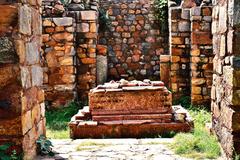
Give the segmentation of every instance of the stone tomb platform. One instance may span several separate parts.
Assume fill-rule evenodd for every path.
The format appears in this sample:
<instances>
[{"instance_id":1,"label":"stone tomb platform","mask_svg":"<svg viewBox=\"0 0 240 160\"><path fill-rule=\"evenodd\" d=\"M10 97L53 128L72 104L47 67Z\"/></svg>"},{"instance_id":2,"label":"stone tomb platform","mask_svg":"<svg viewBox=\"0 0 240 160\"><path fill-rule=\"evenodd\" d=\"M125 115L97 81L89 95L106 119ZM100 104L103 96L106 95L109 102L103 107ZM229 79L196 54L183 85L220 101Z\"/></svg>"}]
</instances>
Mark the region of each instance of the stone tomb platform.
<instances>
[{"instance_id":1,"label":"stone tomb platform","mask_svg":"<svg viewBox=\"0 0 240 160\"><path fill-rule=\"evenodd\" d=\"M97 138L110 137L114 138L125 137L135 137L133 138L164 134L172 131L177 132L186 132L191 130L193 126L191 119L187 111L180 106L172 106L172 93L165 87L163 82L159 81L152 81L146 80L142 82L140 81L132 81L130 82L123 80L119 82L110 82L91 90L89 94L89 107L87 106L80 110L77 114L73 116L69 125L71 138L75 139L78 138Z\"/></svg>"}]
</instances>

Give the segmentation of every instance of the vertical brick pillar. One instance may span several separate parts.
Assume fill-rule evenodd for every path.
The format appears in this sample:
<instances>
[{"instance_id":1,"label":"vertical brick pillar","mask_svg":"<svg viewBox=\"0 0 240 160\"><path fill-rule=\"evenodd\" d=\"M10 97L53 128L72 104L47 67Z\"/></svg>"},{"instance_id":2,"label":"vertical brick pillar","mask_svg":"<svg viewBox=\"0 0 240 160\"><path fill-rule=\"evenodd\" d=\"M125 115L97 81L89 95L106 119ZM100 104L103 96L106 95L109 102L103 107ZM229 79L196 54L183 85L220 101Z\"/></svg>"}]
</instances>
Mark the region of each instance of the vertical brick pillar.
<instances>
[{"instance_id":1,"label":"vertical brick pillar","mask_svg":"<svg viewBox=\"0 0 240 160\"><path fill-rule=\"evenodd\" d=\"M240 9L240 0L214 0L213 15L212 31L213 35L213 52L215 55L213 62L214 69L212 91L211 95L212 101L212 124L215 131L218 137L226 157L225 159L231 159L235 154L240 154L240 112L239 108L240 104L240 49L239 45L240 37L240 17L239 13Z\"/></svg>"},{"instance_id":2,"label":"vertical brick pillar","mask_svg":"<svg viewBox=\"0 0 240 160\"><path fill-rule=\"evenodd\" d=\"M17 151L22 151L24 154L24 159L33 159L36 154L36 140L41 134L45 134L45 118L44 93L41 88L43 81L43 73L40 62L41 37L42 29L41 16L40 12L41 0L35 1L25 1L21 3L6 5L0 5L1 15L5 17L0 18L0 28L1 35L5 35L0 39L2 45L9 36L13 43L12 47L16 52L18 56L18 61L15 61L13 65L11 61L2 60L6 63L4 65L0 64L1 69L0 88L0 144L3 144L7 142L12 142L16 147ZM6 23L5 20L13 23ZM0 46L0 48L7 47L5 46ZM12 15L8 13L14 13ZM4 24L6 28L4 29Z\"/></svg>"},{"instance_id":3,"label":"vertical brick pillar","mask_svg":"<svg viewBox=\"0 0 240 160\"><path fill-rule=\"evenodd\" d=\"M80 11L78 15L76 23L77 31L76 39L77 47L77 62L78 84L78 92L81 99L86 99L89 91L90 89L95 87L96 85L96 48L97 44L98 28L98 12L96 11L90 10L88 11Z\"/></svg>"},{"instance_id":4,"label":"vertical brick pillar","mask_svg":"<svg viewBox=\"0 0 240 160\"><path fill-rule=\"evenodd\" d=\"M169 55L160 55L160 80L164 82L165 86L169 88L170 86L170 74L171 60L171 56Z\"/></svg>"},{"instance_id":5,"label":"vertical brick pillar","mask_svg":"<svg viewBox=\"0 0 240 160\"><path fill-rule=\"evenodd\" d=\"M182 9L179 7L171 7L169 13L169 20L170 44L171 66L171 76L170 80L171 88L173 92L173 99L177 99L184 95L185 96L189 96L190 94L190 68L189 64L190 58L190 10L188 9Z\"/></svg>"},{"instance_id":6,"label":"vertical brick pillar","mask_svg":"<svg viewBox=\"0 0 240 160\"><path fill-rule=\"evenodd\" d=\"M76 55L74 41L74 33L75 29L73 26L73 17L58 17L54 18L43 18L43 34L42 38L45 62L44 73L44 81L46 100L51 107L58 107L62 105L66 105L75 98L76 93L76 67L74 61Z\"/></svg>"},{"instance_id":7,"label":"vertical brick pillar","mask_svg":"<svg viewBox=\"0 0 240 160\"><path fill-rule=\"evenodd\" d=\"M212 44L211 23L212 19L211 14L212 16L212 7L206 6L204 7L193 7L191 10L191 15L190 13L191 19L191 60L190 64L191 68L191 104L194 105L201 105L205 104L209 105L211 100L210 99L212 80L212 70L213 66L212 59L213 61Z\"/></svg>"}]
</instances>

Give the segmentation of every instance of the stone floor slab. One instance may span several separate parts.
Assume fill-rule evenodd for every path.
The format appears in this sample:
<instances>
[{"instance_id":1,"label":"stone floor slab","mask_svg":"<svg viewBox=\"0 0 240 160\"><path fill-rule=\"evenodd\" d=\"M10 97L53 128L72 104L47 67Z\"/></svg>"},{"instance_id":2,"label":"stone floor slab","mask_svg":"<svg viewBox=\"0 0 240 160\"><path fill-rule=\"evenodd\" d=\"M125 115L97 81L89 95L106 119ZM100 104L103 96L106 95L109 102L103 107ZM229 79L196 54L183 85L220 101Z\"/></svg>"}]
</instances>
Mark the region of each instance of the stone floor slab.
<instances>
[{"instance_id":1,"label":"stone floor slab","mask_svg":"<svg viewBox=\"0 0 240 160\"><path fill-rule=\"evenodd\" d=\"M172 143L174 139L168 138L153 138L139 139L129 138L127 139L84 139L72 140L68 139L60 140L52 140L54 147L54 151L57 154L53 157L40 157L42 156L37 157L37 160L191 160L183 157L176 155L172 151L167 148L166 143Z\"/></svg>"}]
</instances>

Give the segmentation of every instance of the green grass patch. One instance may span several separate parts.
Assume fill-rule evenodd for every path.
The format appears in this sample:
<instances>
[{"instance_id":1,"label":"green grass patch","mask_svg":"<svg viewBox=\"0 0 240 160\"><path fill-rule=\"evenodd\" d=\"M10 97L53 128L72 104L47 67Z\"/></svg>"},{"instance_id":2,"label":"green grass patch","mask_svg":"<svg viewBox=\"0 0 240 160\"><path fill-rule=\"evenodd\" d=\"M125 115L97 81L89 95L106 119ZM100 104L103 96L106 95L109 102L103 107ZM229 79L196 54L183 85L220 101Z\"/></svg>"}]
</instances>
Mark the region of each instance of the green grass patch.
<instances>
[{"instance_id":1,"label":"green grass patch","mask_svg":"<svg viewBox=\"0 0 240 160\"><path fill-rule=\"evenodd\" d=\"M217 138L214 136L209 134L207 130L205 128L205 124L211 121L211 113L204 109L189 109L189 111L194 121L194 130L190 133L181 133L177 134L174 138L174 143L169 145L175 152L177 154L179 154L186 157L197 159L214 159L220 156L221 150L220 152L220 147L218 143Z\"/></svg>"},{"instance_id":2,"label":"green grass patch","mask_svg":"<svg viewBox=\"0 0 240 160\"><path fill-rule=\"evenodd\" d=\"M83 105L79 103L75 102L71 102L67 107L61 107L58 109L50 110L46 111L46 120L47 132L47 136L48 138L57 139L64 139L69 138L69 131L68 124L70 121L71 117L77 113L79 109L81 109Z\"/></svg>"}]
</instances>

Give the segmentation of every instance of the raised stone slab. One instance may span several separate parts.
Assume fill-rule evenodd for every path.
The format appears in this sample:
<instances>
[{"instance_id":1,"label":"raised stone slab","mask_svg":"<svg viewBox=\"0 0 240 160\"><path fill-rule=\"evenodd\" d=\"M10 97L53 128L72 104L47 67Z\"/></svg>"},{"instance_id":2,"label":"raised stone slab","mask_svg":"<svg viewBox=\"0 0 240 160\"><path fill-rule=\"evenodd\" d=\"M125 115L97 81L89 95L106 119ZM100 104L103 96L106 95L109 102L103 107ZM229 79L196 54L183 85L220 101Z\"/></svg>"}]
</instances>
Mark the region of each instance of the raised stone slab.
<instances>
[{"instance_id":1,"label":"raised stone slab","mask_svg":"<svg viewBox=\"0 0 240 160\"><path fill-rule=\"evenodd\" d=\"M121 137L121 138L125 137L129 138L133 137L134 138L150 136L162 134L167 133L172 131L175 132L187 132L191 130L192 128L191 124L186 122L184 123L170 122L172 123L156 123L136 124L138 123L132 124L126 124L124 125L116 123L115 124L111 124L105 125L107 124L93 125L87 125L87 124L79 126L75 124L70 123L70 134L71 138L75 139L80 138L111 138L117 138Z\"/></svg>"},{"instance_id":2,"label":"raised stone slab","mask_svg":"<svg viewBox=\"0 0 240 160\"><path fill-rule=\"evenodd\" d=\"M120 114L127 114L148 113L154 110L155 111L163 113L171 113L171 104L172 100L171 98L171 94L167 89L166 87L156 87L156 90L143 88L143 87L123 87L123 90L116 89L116 91L114 91L114 89L110 91L100 92L95 92L93 91L89 93L89 101L90 111L91 111L93 115L100 114L111 114L115 112L119 113ZM129 90L125 89L129 88ZM136 88L135 90L132 88ZM155 87L150 87L153 88Z\"/></svg>"},{"instance_id":3,"label":"raised stone slab","mask_svg":"<svg viewBox=\"0 0 240 160\"><path fill-rule=\"evenodd\" d=\"M163 134L171 131L178 132L183 132L190 131L192 127L192 123L187 111L180 106L176 106L172 107L172 99L171 92L165 87L163 82L146 80L142 81L131 81L121 80L117 82L112 81L99 86L91 90L89 94L89 107L85 107L72 117L71 122L69 123L71 138L94 138L111 137L115 138L130 137L140 137Z\"/></svg>"},{"instance_id":4,"label":"raised stone slab","mask_svg":"<svg viewBox=\"0 0 240 160\"><path fill-rule=\"evenodd\" d=\"M172 131L175 132L186 132L191 131L193 127L193 123L189 114L185 109L178 105L179 106L172 106L172 114L156 114L122 115L106 116L108 115L102 116L95 116L95 120L91 120L91 117L88 116L90 112L86 112L90 107L85 107L81 110L76 115L72 117L71 121L69 124L70 130L70 134L71 138L75 139L80 138L101 138L105 137L118 138L128 137L128 138L132 137L136 138L140 137L156 135L167 133Z\"/></svg>"},{"instance_id":5,"label":"raised stone slab","mask_svg":"<svg viewBox=\"0 0 240 160\"><path fill-rule=\"evenodd\" d=\"M102 121L109 121L118 120L116 121L123 120L170 120L170 122L172 118L172 114L132 114L130 115L106 115L94 116L92 119L92 120L101 122Z\"/></svg>"}]
</instances>

